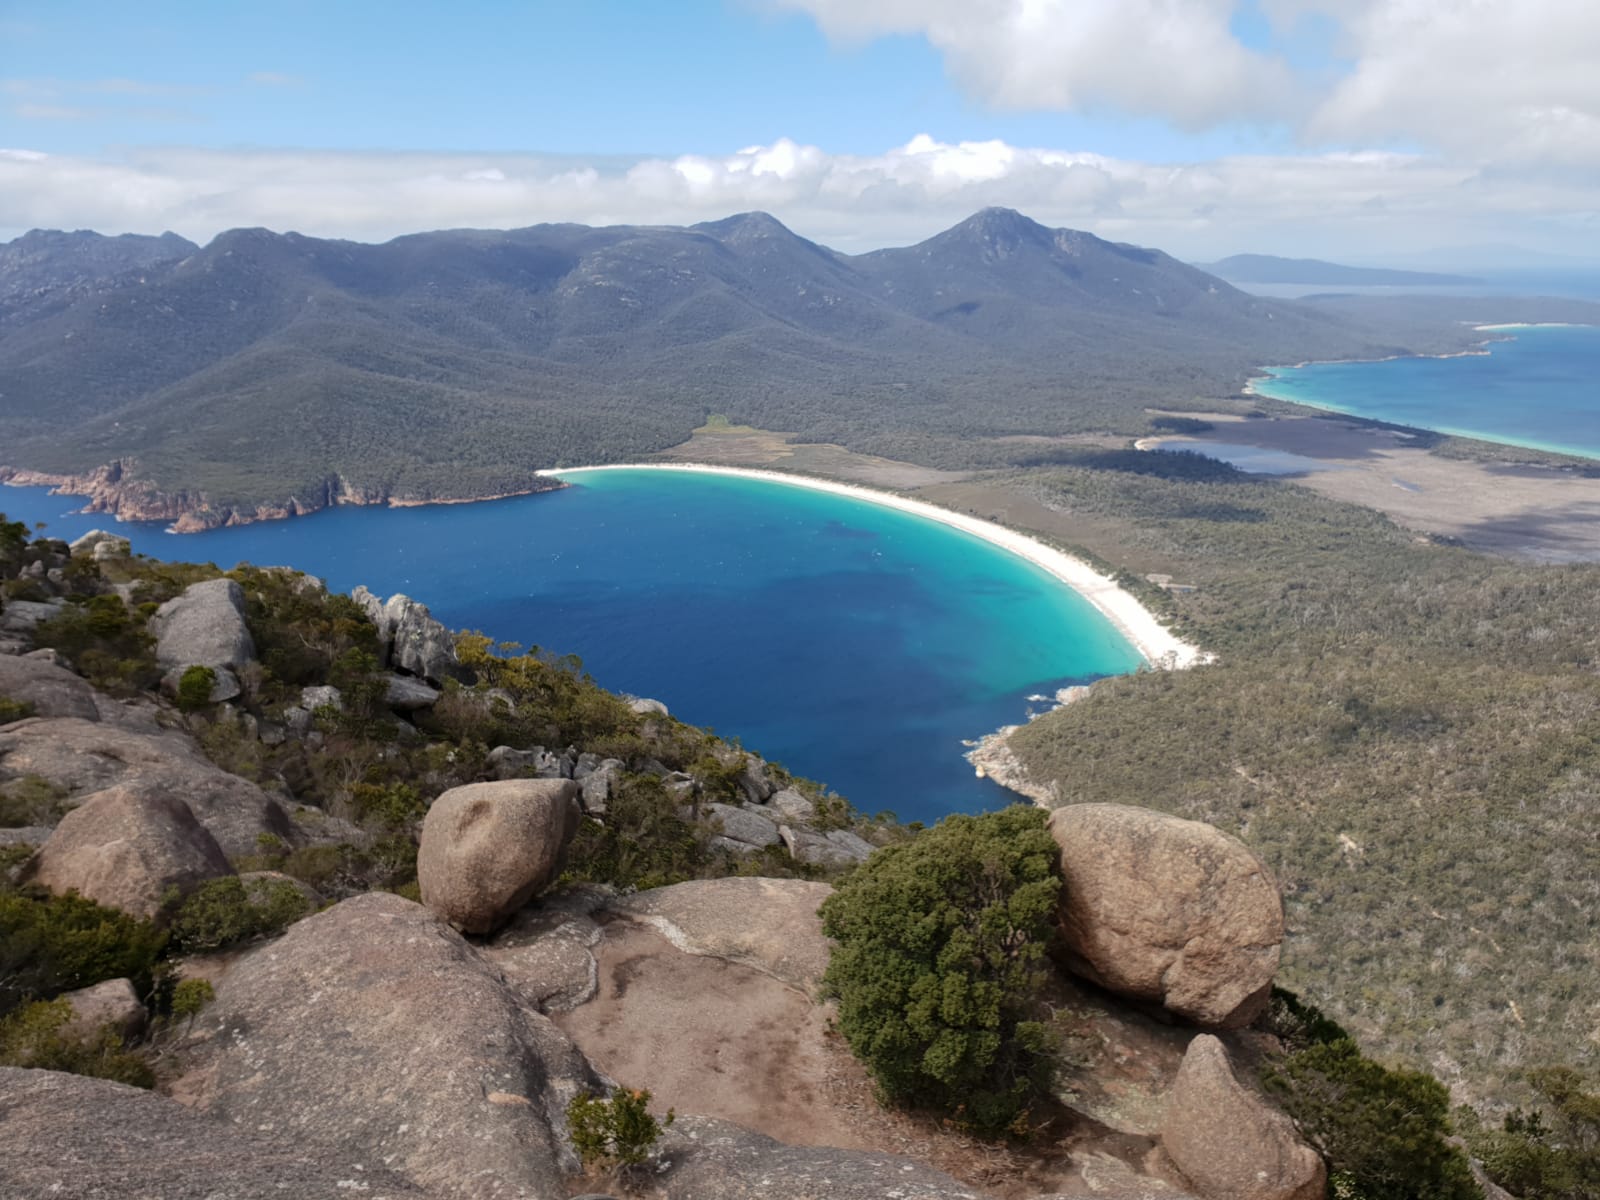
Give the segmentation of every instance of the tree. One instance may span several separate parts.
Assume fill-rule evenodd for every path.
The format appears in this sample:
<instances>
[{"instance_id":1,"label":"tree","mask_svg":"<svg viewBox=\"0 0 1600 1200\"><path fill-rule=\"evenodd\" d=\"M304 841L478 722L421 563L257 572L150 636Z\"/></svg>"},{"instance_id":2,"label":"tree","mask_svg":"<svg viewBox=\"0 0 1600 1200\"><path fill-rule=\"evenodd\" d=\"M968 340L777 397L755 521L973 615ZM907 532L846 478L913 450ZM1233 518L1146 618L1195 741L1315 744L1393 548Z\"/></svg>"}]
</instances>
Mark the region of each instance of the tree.
<instances>
[{"instance_id":1,"label":"tree","mask_svg":"<svg viewBox=\"0 0 1600 1200\"><path fill-rule=\"evenodd\" d=\"M840 1002L840 1031L874 1077L886 1102L908 1106L926 1106L952 1113L972 1130L993 1136L1016 1126L1046 1079L1045 1026L1031 1019L1061 883L1057 848L1038 809L1021 805L979 816L952 815L908 844L884 848L840 884L821 908L825 933L837 941L823 983Z\"/></svg>"}]
</instances>

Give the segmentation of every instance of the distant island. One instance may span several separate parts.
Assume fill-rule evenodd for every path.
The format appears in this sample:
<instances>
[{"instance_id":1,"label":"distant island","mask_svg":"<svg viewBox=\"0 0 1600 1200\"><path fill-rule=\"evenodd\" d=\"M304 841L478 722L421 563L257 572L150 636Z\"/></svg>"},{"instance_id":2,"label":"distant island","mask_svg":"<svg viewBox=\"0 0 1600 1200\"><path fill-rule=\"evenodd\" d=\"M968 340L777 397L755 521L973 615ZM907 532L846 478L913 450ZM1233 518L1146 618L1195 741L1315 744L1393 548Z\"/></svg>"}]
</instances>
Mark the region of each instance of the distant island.
<instances>
[{"instance_id":1,"label":"distant island","mask_svg":"<svg viewBox=\"0 0 1600 1200\"><path fill-rule=\"evenodd\" d=\"M1314 259L1296 259L1260 254L1238 254L1212 263L1194 264L1198 268L1234 283L1375 286L1458 286L1480 284L1484 280L1460 275L1381 268L1357 267Z\"/></svg>"}]
</instances>

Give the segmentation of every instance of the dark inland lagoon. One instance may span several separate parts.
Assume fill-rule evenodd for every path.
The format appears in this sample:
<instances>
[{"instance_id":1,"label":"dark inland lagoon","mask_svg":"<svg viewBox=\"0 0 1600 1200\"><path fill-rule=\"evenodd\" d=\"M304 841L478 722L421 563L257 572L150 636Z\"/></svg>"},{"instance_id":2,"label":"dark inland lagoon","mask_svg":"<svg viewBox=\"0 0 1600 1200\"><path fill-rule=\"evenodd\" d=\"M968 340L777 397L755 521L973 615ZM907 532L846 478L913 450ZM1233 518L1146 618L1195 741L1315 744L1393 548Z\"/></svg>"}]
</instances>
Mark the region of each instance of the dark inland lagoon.
<instances>
[{"instance_id":1,"label":"dark inland lagoon","mask_svg":"<svg viewBox=\"0 0 1600 1200\"><path fill-rule=\"evenodd\" d=\"M402 591L427 604L444 624L579 657L603 687L662 700L680 720L707 725L804 776L821 779L865 811L893 810L902 820L933 821L952 811L975 812L1012 802L1016 796L973 774L962 745L1043 706L1027 698L1139 667L1141 657L1100 612L1040 567L959 529L855 498L764 480L678 471L608 470L575 474L568 489L508 500L408 508L340 508L305 517L182 536L71 511L79 501L30 487L0 490L0 511L68 540L99 526L130 536L137 552L174 560L289 565L322 577L334 591L364 584L382 596Z\"/></svg>"},{"instance_id":2,"label":"dark inland lagoon","mask_svg":"<svg viewBox=\"0 0 1600 1200\"><path fill-rule=\"evenodd\" d=\"M1482 355L1402 358L1373 362L1314 363L1296 367L1269 367L1267 377L1252 382L1253 392L1277 399L1426 430L1590 458L1600 458L1600 327L1583 325L1485 326L1485 336L1496 338Z\"/></svg>"}]
</instances>

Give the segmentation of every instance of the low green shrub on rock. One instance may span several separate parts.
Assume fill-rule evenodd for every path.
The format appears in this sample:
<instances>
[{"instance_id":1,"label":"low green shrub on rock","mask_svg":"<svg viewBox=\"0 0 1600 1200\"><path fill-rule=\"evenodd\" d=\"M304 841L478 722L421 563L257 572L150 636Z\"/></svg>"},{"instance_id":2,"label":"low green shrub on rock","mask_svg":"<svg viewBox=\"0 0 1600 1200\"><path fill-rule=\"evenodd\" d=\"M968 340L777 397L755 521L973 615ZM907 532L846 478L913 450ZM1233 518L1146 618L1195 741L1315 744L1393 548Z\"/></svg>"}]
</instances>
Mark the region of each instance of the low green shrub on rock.
<instances>
[{"instance_id":1,"label":"low green shrub on rock","mask_svg":"<svg viewBox=\"0 0 1600 1200\"><path fill-rule=\"evenodd\" d=\"M0 1015L28 1001L51 998L64 991L87 987L107 979L130 978L141 995L149 988L153 967L165 949L166 935L153 925L116 910L105 908L75 894L41 897L0 889Z\"/></svg>"},{"instance_id":2,"label":"low green shrub on rock","mask_svg":"<svg viewBox=\"0 0 1600 1200\"><path fill-rule=\"evenodd\" d=\"M821 908L824 932L837 942L823 983L840 1004L839 1028L890 1103L948 1112L972 1130L991 1136L1019 1127L1048 1073L1045 1026L1032 1018L1061 882L1057 849L1039 809L1020 805L980 816L950 816L909 843L882 849L842 882Z\"/></svg>"},{"instance_id":3,"label":"low green shrub on rock","mask_svg":"<svg viewBox=\"0 0 1600 1200\"><path fill-rule=\"evenodd\" d=\"M123 1037L111 1026L85 1036L74 1036L68 1028L73 1015L70 1003L65 998L29 1004L0 1021L0 1066L56 1071L107 1079L142 1088L153 1088L155 1081L152 1069L140 1054L125 1048Z\"/></svg>"},{"instance_id":4,"label":"low green shrub on rock","mask_svg":"<svg viewBox=\"0 0 1600 1200\"><path fill-rule=\"evenodd\" d=\"M299 889L287 880L256 880L250 889L236 875L208 880L184 900L174 913L170 927L174 944L184 952L204 952L219 949L254 937L276 933L307 914L312 906Z\"/></svg>"},{"instance_id":5,"label":"low green shrub on rock","mask_svg":"<svg viewBox=\"0 0 1600 1200\"><path fill-rule=\"evenodd\" d=\"M1268 1023L1285 1043L1287 1053L1268 1065L1262 1080L1328 1164L1332 1194L1357 1200L1481 1200L1482 1193L1460 1148L1451 1142L1448 1090L1433 1077L1418 1072L1391 1069L1363 1055L1353 1038L1319 1010L1288 993L1275 990Z\"/></svg>"},{"instance_id":6,"label":"low green shrub on rock","mask_svg":"<svg viewBox=\"0 0 1600 1200\"><path fill-rule=\"evenodd\" d=\"M645 1162L663 1131L675 1122L675 1112L670 1109L663 1120L658 1120L647 1111L652 1094L647 1090L634 1090L618 1088L609 1099L582 1093L574 1096L567 1108L569 1127L574 1145L586 1168L634 1168Z\"/></svg>"}]
</instances>

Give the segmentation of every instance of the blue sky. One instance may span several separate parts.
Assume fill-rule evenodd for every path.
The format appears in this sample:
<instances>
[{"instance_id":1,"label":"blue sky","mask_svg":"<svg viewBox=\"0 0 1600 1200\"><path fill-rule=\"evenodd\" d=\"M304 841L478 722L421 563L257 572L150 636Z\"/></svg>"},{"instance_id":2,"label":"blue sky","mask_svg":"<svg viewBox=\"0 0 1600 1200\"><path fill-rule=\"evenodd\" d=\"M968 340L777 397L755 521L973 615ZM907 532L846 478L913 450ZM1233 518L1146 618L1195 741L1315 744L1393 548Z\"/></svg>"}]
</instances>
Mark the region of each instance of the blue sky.
<instances>
[{"instance_id":1,"label":"blue sky","mask_svg":"<svg viewBox=\"0 0 1600 1200\"><path fill-rule=\"evenodd\" d=\"M1381 257L1418 241L1525 240L1545 248L1594 230L1600 174L1600 97L1587 79L1600 52L1600 21L1569 0L1530 0L1515 10L1464 0L728 0L440 3L288 0L276 4L0 0L0 237L40 223L151 231L151 220L203 238L229 223L291 224L308 232L372 238L442 224L525 224L538 219L676 221L765 206L803 232L855 248L922 237L982 203L1009 202L1044 219L1197 253L1306 247ZM1485 42L1497 48L1493 81L1474 69Z\"/></svg>"}]
</instances>

